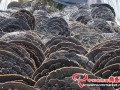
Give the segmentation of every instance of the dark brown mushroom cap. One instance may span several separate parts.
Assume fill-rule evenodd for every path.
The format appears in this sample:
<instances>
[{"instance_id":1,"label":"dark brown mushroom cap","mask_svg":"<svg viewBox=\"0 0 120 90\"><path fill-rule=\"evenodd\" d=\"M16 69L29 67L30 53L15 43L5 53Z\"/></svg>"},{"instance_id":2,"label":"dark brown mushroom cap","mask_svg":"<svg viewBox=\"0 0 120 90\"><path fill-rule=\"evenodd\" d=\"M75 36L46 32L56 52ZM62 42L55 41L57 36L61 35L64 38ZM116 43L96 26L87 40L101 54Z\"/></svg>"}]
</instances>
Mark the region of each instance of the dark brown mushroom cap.
<instances>
[{"instance_id":1,"label":"dark brown mushroom cap","mask_svg":"<svg viewBox=\"0 0 120 90\"><path fill-rule=\"evenodd\" d=\"M99 18L109 21L114 21L115 19L115 13L113 7L112 7L108 4L98 4L94 7L93 8L91 12L92 17L95 18Z\"/></svg>"},{"instance_id":2,"label":"dark brown mushroom cap","mask_svg":"<svg viewBox=\"0 0 120 90\"><path fill-rule=\"evenodd\" d=\"M30 30L30 29L26 22L25 21L14 18L10 17L12 18L7 18L1 21L0 24L0 28L1 28L3 32L10 32L24 30Z\"/></svg>"},{"instance_id":3,"label":"dark brown mushroom cap","mask_svg":"<svg viewBox=\"0 0 120 90\"><path fill-rule=\"evenodd\" d=\"M0 49L3 50L8 51L12 53L16 56L24 60L24 62L25 62L31 66L35 71L36 68L35 63L32 59L31 57L30 59L30 54L23 48L20 46L18 46L14 44L10 44L6 42L2 41L0 41Z\"/></svg>"},{"instance_id":4,"label":"dark brown mushroom cap","mask_svg":"<svg viewBox=\"0 0 120 90\"><path fill-rule=\"evenodd\" d=\"M27 21L26 22L29 26L31 29L32 30L34 30L35 26L35 18L34 17L29 11L25 10L20 10L12 14L12 17L18 18L18 19L22 19L23 21ZM23 18L21 18L21 17L22 17Z\"/></svg>"},{"instance_id":5,"label":"dark brown mushroom cap","mask_svg":"<svg viewBox=\"0 0 120 90\"><path fill-rule=\"evenodd\" d=\"M94 60L98 60L104 53L114 50L114 48L105 47L101 47L101 48L91 50L90 52L86 54L86 57L90 58L88 59L94 62L97 62Z\"/></svg>"},{"instance_id":6,"label":"dark brown mushroom cap","mask_svg":"<svg viewBox=\"0 0 120 90\"><path fill-rule=\"evenodd\" d=\"M99 19L98 18L88 21L87 25L91 28L93 28L93 29L101 31L101 33L111 33L116 32L112 30L110 25L103 19Z\"/></svg>"},{"instance_id":7,"label":"dark brown mushroom cap","mask_svg":"<svg viewBox=\"0 0 120 90\"><path fill-rule=\"evenodd\" d=\"M11 48L15 51L15 55L19 56L21 58L27 63L29 63L29 65L34 69L32 70L36 70L37 67L36 66L34 61L30 56L30 55L25 49L20 46L18 46L14 44L12 44L10 48Z\"/></svg>"},{"instance_id":8,"label":"dark brown mushroom cap","mask_svg":"<svg viewBox=\"0 0 120 90\"><path fill-rule=\"evenodd\" d=\"M78 10L78 11L74 13L70 16L73 21L78 21L82 23L87 24L87 22L91 20L92 18L90 13L91 12L86 9L82 9Z\"/></svg>"},{"instance_id":9,"label":"dark brown mushroom cap","mask_svg":"<svg viewBox=\"0 0 120 90\"><path fill-rule=\"evenodd\" d=\"M21 75L13 74L7 74L3 75L0 75L0 83L4 83L12 81L17 81L21 80L25 82L27 85L34 86L35 82L35 81L29 78L25 77Z\"/></svg>"},{"instance_id":10,"label":"dark brown mushroom cap","mask_svg":"<svg viewBox=\"0 0 120 90\"><path fill-rule=\"evenodd\" d=\"M2 46L0 48L2 50L8 51L12 53L16 56L24 60L24 62L30 65L33 69L34 71L36 69L35 62L31 59L29 54L26 50L19 46L17 46L13 44L11 45L6 43L6 46L5 44Z\"/></svg>"},{"instance_id":11,"label":"dark brown mushroom cap","mask_svg":"<svg viewBox=\"0 0 120 90\"><path fill-rule=\"evenodd\" d=\"M39 31L40 31L41 28L40 27L45 24L42 24L46 22L47 22L48 18L49 17L42 16L38 16L40 17L35 16L36 23L35 24L35 29Z\"/></svg>"},{"instance_id":12,"label":"dark brown mushroom cap","mask_svg":"<svg viewBox=\"0 0 120 90\"><path fill-rule=\"evenodd\" d=\"M52 18L51 18L46 21L39 26L38 25L37 31L38 29L41 33L47 35L45 34L50 35L54 35L54 36L58 35L65 36L69 36L70 35L70 31L68 30L68 26L67 22L63 19L59 17L54 17Z\"/></svg>"},{"instance_id":13,"label":"dark brown mushroom cap","mask_svg":"<svg viewBox=\"0 0 120 90\"><path fill-rule=\"evenodd\" d=\"M113 40L112 42L112 40L105 43L100 47L106 47L119 49L120 42L119 38L118 40Z\"/></svg>"},{"instance_id":14,"label":"dark brown mushroom cap","mask_svg":"<svg viewBox=\"0 0 120 90\"><path fill-rule=\"evenodd\" d=\"M23 21L27 22L27 20L23 13L21 12L15 12L17 13L12 13L11 16L12 17L23 20Z\"/></svg>"},{"instance_id":15,"label":"dark brown mushroom cap","mask_svg":"<svg viewBox=\"0 0 120 90\"><path fill-rule=\"evenodd\" d=\"M28 23L33 31L34 27L35 29L35 19L31 12L28 11L23 9L24 10L20 10L20 12L23 12L21 13L26 14L26 17L27 18L28 18ZM31 16L30 17L29 19L27 16Z\"/></svg>"},{"instance_id":16,"label":"dark brown mushroom cap","mask_svg":"<svg viewBox=\"0 0 120 90\"><path fill-rule=\"evenodd\" d=\"M73 37L67 37L61 36L58 36L54 37L46 43L46 47L50 47L49 48L54 45L56 45L61 42L71 42L76 44L77 45L81 45L81 44L78 40Z\"/></svg>"},{"instance_id":17,"label":"dark brown mushroom cap","mask_svg":"<svg viewBox=\"0 0 120 90\"><path fill-rule=\"evenodd\" d=\"M73 36L77 39L78 39L81 44L85 47L89 49L93 48L94 46L102 42L104 38L103 36L98 33L93 32L83 33L82 32Z\"/></svg>"},{"instance_id":18,"label":"dark brown mushroom cap","mask_svg":"<svg viewBox=\"0 0 120 90\"><path fill-rule=\"evenodd\" d=\"M21 57L23 56L24 57L30 57L29 53L23 48L19 46L17 46L14 44L10 44L4 41L0 41L0 49L3 50L9 51ZM19 47L19 51L18 49ZM22 52L22 53L21 54L21 52Z\"/></svg>"},{"instance_id":19,"label":"dark brown mushroom cap","mask_svg":"<svg viewBox=\"0 0 120 90\"><path fill-rule=\"evenodd\" d=\"M98 72L96 71L100 70L104 68L106 63L112 59L118 56L119 56L120 52L120 50L118 49L116 50L114 50L106 53L102 55L100 59L98 59L96 63L95 64L95 65L92 70L94 72Z\"/></svg>"},{"instance_id":20,"label":"dark brown mushroom cap","mask_svg":"<svg viewBox=\"0 0 120 90\"><path fill-rule=\"evenodd\" d=\"M22 30L24 29L19 25L15 24L11 24L13 25L9 25L1 29L5 32L12 32Z\"/></svg>"},{"instance_id":21,"label":"dark brown mushroom cap","mask_svg":"<svg viewBox=\"0 0 120 90\"><path fill-rule=\"evenodd\" d=\"M2 50L0 50L0 58L1 56L0 63L1 69L0 73L3 74L18 74L23 75L27 77L31 77L31 75L32 75L34 71L30 65L19 57L16 56L12 53L8 51Z\"/></svg>"},{"instance_id":22,"label":"dark brown mushroom cap","mask_svg":"<svg viewBox=\"0 0 120 90\"><path fill-rule=\"evenodd\" d=\"M73 23L69 25L70 31L72 35L74 35L82 33L91 33L89 32L97 33L101 31L96 31L95 29L91 29L91 28L87 26L89 25L85 25L79 22L74 22L76 23L71 22Z\"/></svg>"},{"instance_id":23,"label":"dark brown mushroom cap","mask_svg":"<svg viewBox=\"0 0 120 90\"><path fill-rule=\"evenodd\" d=\"M120 63L120 56L118 56L114 58L109 61L105 64L105 67L113 64Z\"/></svg>"},{"instance_id":24,"label":"dark brown mushroom cap","mask_svg":"<svg viewBox=\"0 0 120 90\"><path fill-rule=\"evenodd\" d=\"M64 32L63 28L59 26L58 24L54 24L54 25L48 26L44 24L44 25L40 25L40 26L39 25L37 29L41 33L46 35L53 35L53 36L56 36L56 35L63 35L63 36L66 36L66 34L68 31L67 32ZM52 24L52 23L51 23ZM64 33L63 33L64 32Z\"/></svg>"},{"instance_id":25,"label":"dark brown mushroom cap","mask_svg":"<svg viewBox=\"0 0 120 90\"><path fill-rule=\"evenodd\" d=\"M43 62L45 58L43 52L33 44L27 41L20 40L18 41L13 41L9 42L9 43L13 44L11 43L22 46L24 49L25 47L25 51L26 50L30 53L31 57L32 59L33 57L33 61L34 60L37 67L39 67L42 62Z\"/></svg>"},{"instance_id":26,"label":"dark brown mushroom cap","mask_svg":"<svg viewBox=\"0 0 120 90\"><path fill-rule=\"evenodd\" d=\"M45 83L46 79L46 76L41 77L37 82L36 82L34 86L37 88L41 88Z\"/></svg>"},{"instance_id":27,"label":"dark brown mushroom cap","mask_svg":"<svg viewBox=\"0 0 120 90\"><path fill-rule=\"evenodd\" d=\"M82 55L81 55L71 52L63 50L59 51L53 53L49 56L50 60L54 59L53 60L55 59L64 58L70 59L69 60L78 62L79 64L80 65L84 68L90 71L93 67L94 65L95 64L86 57Z\"/></svg>"},{"instance_id":28,"label":"dark brown mushroom cap","mask_svg":"<svg viewBox=\"0 0 120 90\"><path fill-rule=\"evenodd\" d=\"M113 73L119 71L120 64L118 63L114 64L113 64L103 68L103 69L97 71L95 74L97 76L103 77L103 76L106 71L107 76L106 74L106 78L110 77Z\"/></svg>"},{"instance_id":29,"label":"dark brown mushroom cap","mask_svg":"<svg viewBox=\"0 0 120 90\"><path fill-rule=\"evenodd\" d=\"M66 78L62 80L55 79L51 79L47 82L49 83L47 83L46 77L41 77L43 78L39 79L35 85L36 88L40 88L42 90L46 89L45 90L51 89L58 90L73 90L71 89L77 90L81 90L80 86L79 88L77 82L75 82L70 78L72 77L66 77ZM92 90L90 89L100 90L100 87L89 87L85 86L81 89L84 90ZM49 85L51 86L46 86Z\"/></svg>"},{"instance_id":30,"label":"dark brown mushroom cap","mask_svg":"<svg viewBox=\"0 0 120 90\"><path fill-rule=\"evenodd\" d=\"M113 10L113 6L112 8L109 4L104 3L102 4L91 4L91 8L102 6L106 7L110 9L111 9L112 13L113 11L114 16L116 16L115 13L114 8Z\"/></svg>"},{"instance_id":31,"label":"dark brown mushroom cap","mask_svg":"<svg viewBox=\"0 0 120 90\"><path fill-rule=\"evenodd\" d=\"M61 24L65 25L67 28L68 25L66 21L62 18L58 17L53 17L49 19L48 23L52 22L50 23L55 22L56 22L56 21L60 23Z\"/></svg>"},{"instance_id":32,"label":"dark brown mushroom cap","mask_svg":"<svg viewBox=\"0 0 120 90\"><path fill-rule=\"evenodd\" d=\"M91 74L90 77L94 77L94 76L91 72L86 70L82 68L76 67L65 67L61 68L51 72L47 77L48 80L53 79L57 79L61 80L65 78L66 77L71 77L73 74L78 73L82 73Z\"/></svg>"},{"instance_id":33,"label":"dark brown mushroom cap","mask_svg":"<svg viewBox=\"0 0 120 90\"><path fill-rule=\"evenodd\" d=\"M74 61L74 62L67 59L58 59L54 60L46 60L46 62L45 62L34 72L33 77L36 81L40 78L47 75L52 71L63 67L81 67L78 63Z\"/></svg>"},{"instance_id":34,"label":"dark brown mushroom cap","mask_svg":"<svg viewBox=\"0 0 120 90\"><path fill-rule=\"evenodd\" d=\"M33 87L28 85L26 85L22 83L13 82L9 82L7 83L0 84L0 89L3 90L10 90L8 89L16 90L14 89L22 90L38 90Z\"/></svg>"},{"instance_id":35,"label":"dark brown mushroom cap","mask_svg":"<svg viewBox=\"0 0 120 90\"><path fill-rule=\"evenodd\" d=\"M77 84L77 82L74 82L71 77L73 74L78 73L84 73L89 74L89 78L96 78L93 74L88 71L85 70L81 68L75 67L63 67L65 68L61 68L51 72L47 77L43 77L39 79L35 85L35 87L39 88L43 90L45 89L46 90L51 89L60 90L64 90L62 89L66 90L68 89L72 90L72 89L76 90L80 89ZM83 90L90 90L90 87L84 87ZM99 88L99 86L97 90L101 90Z\"/></svg>"},{"instance_id":36,"label":"dark brown mushroom cap","mask_svg":"<svg viewBox=\"0 0 120 90\"><path fill-rule=\"evenodd\" d=\"M83 46L74 44L75 43L67 42L62 42L58 44L53 46L46 50L45 55L47 57L49 57L50 54L57 51L62 50L66 50L74 52L80 54L84 55L88 52L87 51Z\"/></svg>"},{"instance_id":37,"label":"dark brown mushroom cap","mask_svg":"<svg viewBox=\"0 0 120 90\"><path fill-rule=\"evenodd\" d=\"M39 48L42 48L43 52L46 51L46 47L44 41L42 39L44 38L41 38L45 35L42 35L39 31L35 30L31 30L33 31L27 31L27 33L33 36L36 42L38 42L36 45L38 46L39 43ZM45 37L47 37L48 36L49 37L48 35L46 36ZM47 39L49 40L51 38ZM52 35L52 37L53 37L53 36Z\"/></svg>"},{"instance_id":38,"label":"dark brown mushroom cap","mask_svg":"<svg viewBox=\"0 0 120 90\"><path fill-rule=\"evenodd\" d=\"M111 70L107 70L102 73L102 78L108 78L108 76L111 76L113 72Z\"/></svg>"},{"instance_id":39,"label":"dark brown mushroom cap","mask_svg":"<svg viewBox=\"0 0 120 90\"><path fill-rule=\"evenodd\" d=\"M8 33L4 35L0 38L1 40L9 42L9 41L16 40L22 40L30 42L35 45L44 52L46 49L45 45L42 43L39 36L35 35L36 34L31 31L26 32L28 31L20 31L22 32L18 31L16 32L14 32Z\"/></svg>"},{"instance_id":40,"label":"dark brown mushroom cap","mask_svg":"<svg viewBox=\"0 0 120 90\"><path fill-rule=\"evenodd\" d=\"M112 48L119 49L119 45L120 39L114 39L116 40L112 39L114 40L109 40L101 43L92 48L92 50L97 49L103 47L107 47Z\"/></svg>"}]
</instances>

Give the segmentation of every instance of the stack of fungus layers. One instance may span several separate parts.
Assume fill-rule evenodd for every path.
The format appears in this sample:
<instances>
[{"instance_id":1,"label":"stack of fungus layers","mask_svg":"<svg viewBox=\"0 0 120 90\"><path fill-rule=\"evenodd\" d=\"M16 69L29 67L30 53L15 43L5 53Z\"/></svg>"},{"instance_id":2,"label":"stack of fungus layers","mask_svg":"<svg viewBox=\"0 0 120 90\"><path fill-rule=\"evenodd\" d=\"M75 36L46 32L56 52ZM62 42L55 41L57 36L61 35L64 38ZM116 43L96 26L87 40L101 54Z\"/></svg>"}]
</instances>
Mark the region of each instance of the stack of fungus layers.
<instances>
[{"instance_id":1,"label":"stack of fungus layers","mask_svg":"<svg viewBox=\"0 0 120 90\"><path fill-rule=\"evenodd\" d=\"M81 4L73 7L77 8L75 12L68 16L72 20L68 22L62 17L56 16L52 16L56 11L48 12L45 8L42 4L40 5L45 9L41 8L37 10L31 12L24 9L18 10L14 12L8 17L4 17L0 16L0 58L0 89L8 89L31 90L79 90L80 88L77 81L72 80L72 75L76 73L80 73L82 74L86 73L90 79L107 78L111 76L120 76L119 64L120 52L120 40L119 34L120 30L119 26L115 22L115 14L113 8L106 4L96 4L89 6L85 4ZM81 89L84 90L112 90L120 88L118 87L106 87L108 86L100 87L102 86L96 87L92 87L86 86ZM31 2L24 4L29 7ZM59 14L65 15L64 11ZM88 84L88 82L83 82L84 84ZM15 6L11 4L9 7ZM14 10L15 7L11 9Z\"/></svg>"}]
</instances>

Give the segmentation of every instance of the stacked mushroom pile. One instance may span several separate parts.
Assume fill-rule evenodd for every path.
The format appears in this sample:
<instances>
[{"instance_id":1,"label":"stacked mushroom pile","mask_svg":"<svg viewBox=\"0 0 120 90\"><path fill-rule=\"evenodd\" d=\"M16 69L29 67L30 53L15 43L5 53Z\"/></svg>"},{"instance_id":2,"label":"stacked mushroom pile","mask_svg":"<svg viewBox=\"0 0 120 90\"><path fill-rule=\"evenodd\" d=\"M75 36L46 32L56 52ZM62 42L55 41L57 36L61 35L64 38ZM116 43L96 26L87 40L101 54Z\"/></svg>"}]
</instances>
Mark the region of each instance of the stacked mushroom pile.
<instances>
[{"instance_id":1,"label":"stacked mushroom pile","mask_svg":"<svg viewBox=\"0 0 120 90\"><path fill-rule=\"evenodd\" d=\"M120 36L119 34L120 30L119 26L115 22L115 16L114 9L110 6L106 4L96 4L89 6L85 4L81 4L76 6L70 6L76 8L74 12L68 10L69 14L65 15L64 10L68 8L66 8L62 11L58 11L60 15L56 16L53 14L57 12L48 12L42 4L38 11L31 2L25 3L24 4L12 2L8 6L8 8L12 8L9 16L6 17L7 10L5 13L1 12L2 14L0 17L0 76L0 90L113 90L120 87L110 87L104 86L92 87L86 86L81 89L76 81L72 80L72 75L76 73L87 74L90 79L94 79L103 78L107 79L111 76L120 76L120 69L119 71L120 64L120 60L119 62L120 56ZM28 7L34 8L35 9L24 10ZM67 22L65 18L68 15L69 20ZM81 82L85 84L88 84L88 82ZM20 9L14 9L18 7Z\"/></svg>"}]
</instances>

